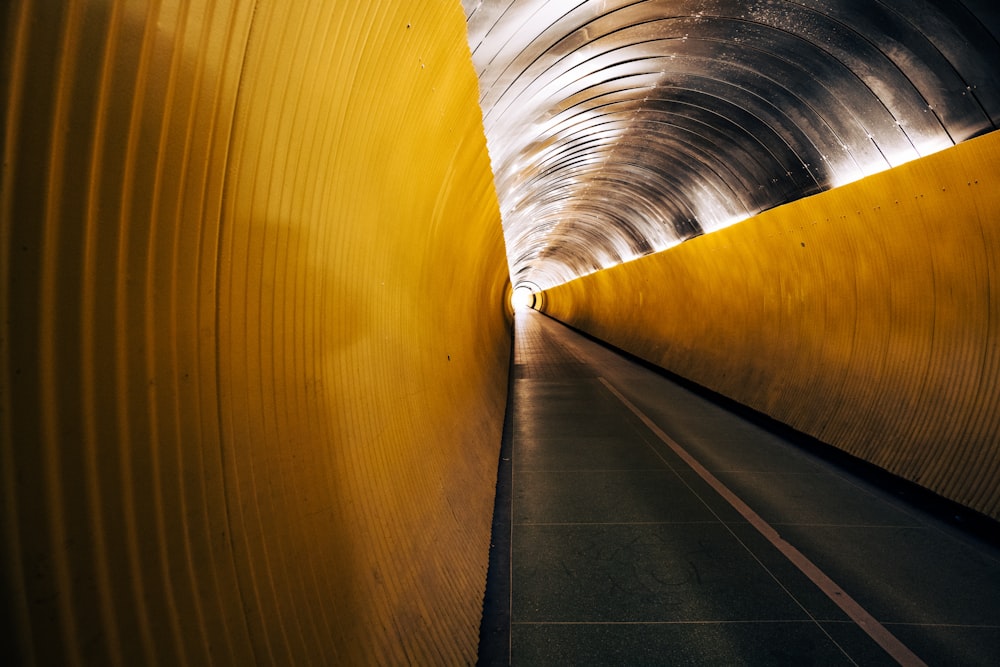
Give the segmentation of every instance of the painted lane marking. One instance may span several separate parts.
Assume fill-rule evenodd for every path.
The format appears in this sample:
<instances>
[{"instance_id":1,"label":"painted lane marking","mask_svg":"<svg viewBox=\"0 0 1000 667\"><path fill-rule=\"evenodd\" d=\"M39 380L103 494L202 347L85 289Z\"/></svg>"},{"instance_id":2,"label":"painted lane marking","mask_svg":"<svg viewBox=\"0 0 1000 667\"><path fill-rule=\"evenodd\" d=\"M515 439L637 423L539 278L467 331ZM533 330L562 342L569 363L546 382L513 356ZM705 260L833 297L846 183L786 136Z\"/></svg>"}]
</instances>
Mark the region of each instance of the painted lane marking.
<instances>
[{"instance_id":1,"label":"painted lane marking","mask_svg":"<svg viewBox=\"0 0 1000 667\"><path fill-rule=\"evenodd\" d=\"M654 422L603 377L598 377L602 384L623 404L645 424L647 428L665 444L721 496L808 578L856 624L901 665L918 667L926 664L839 586L797 549L782 538L777 531L667 434Z\"/></svg>"}]
</instances>

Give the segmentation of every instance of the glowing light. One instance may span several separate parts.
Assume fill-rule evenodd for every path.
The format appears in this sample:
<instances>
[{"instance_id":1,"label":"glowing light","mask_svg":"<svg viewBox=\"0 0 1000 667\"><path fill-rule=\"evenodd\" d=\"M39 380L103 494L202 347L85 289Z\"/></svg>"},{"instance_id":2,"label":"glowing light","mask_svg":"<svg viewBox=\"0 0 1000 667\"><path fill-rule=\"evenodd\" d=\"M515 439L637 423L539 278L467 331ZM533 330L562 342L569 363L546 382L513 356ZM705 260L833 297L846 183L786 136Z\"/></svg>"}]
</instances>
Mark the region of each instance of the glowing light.
<instances>
[{"instance_id":1,"label":"glowing light","mask_svg":"<svg viewBox=\"0 0 1000 667\"><path fill-rule=\"evenodd\" d=\"M514 289L511 296L511 304L514 310L522 310L532 308L535 300L534 294L530 288L522 286L519 286Z\"/></svg>"}]
</instances>

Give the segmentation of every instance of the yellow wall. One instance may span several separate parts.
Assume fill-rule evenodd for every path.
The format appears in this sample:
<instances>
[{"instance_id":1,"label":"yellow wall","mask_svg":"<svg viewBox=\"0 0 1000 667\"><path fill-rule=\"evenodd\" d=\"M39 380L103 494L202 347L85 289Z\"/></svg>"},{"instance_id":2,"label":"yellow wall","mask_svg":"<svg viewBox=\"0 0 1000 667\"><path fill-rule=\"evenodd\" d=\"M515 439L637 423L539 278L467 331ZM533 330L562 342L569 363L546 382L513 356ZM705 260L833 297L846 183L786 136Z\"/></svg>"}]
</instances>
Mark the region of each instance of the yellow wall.
<instances>
[{"instance_id":1,"label":"yellow wall","mask_svg":"<svg viewBox=\"0 0 1000 667\"><path fill-rule=\"evenodd\" d=\"M17 0L0 8L4 107L0 253L0 389L3 609L0 661L52 664L455 663L475 658L511 342L502 304L508 272L460 2L309 2L292 0L76 3Z\"/></svg>"},{"instance_id":2,"label":"yellow wall","mask_svg":"<svg viewBox=\"0 0 1000 667\"><path fill-rule=\"evenodd\" d=\"M576 280L542 294L540 309L561 320L934 491L995 518L1000 518L1000 231L1000 133L993 133L856 183L766 212L741 224L696 239L666 251Z\"/></svg>"}]
</instances>

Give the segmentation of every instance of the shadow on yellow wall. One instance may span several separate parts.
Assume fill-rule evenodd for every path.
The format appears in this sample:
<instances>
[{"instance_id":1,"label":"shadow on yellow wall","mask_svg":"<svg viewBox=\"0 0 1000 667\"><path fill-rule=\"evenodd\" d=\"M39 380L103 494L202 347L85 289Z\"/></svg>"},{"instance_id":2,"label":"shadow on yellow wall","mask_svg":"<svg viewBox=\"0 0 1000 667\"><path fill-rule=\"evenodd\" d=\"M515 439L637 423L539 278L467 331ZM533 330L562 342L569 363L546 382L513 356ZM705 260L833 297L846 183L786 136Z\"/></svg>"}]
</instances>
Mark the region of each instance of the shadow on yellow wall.
<instances>
[{"instance_id":1,"label":"shadow on yellow wall","mask_svg":"<svg viewBox=\"0 0 1000 667\"><path fill-rule=\"evenodd\" d=\"M189 3L7 3L2 10L4 119L0 307L2 315L0 401L5 663L75 664L430 663L471 661L475 655L511 342L502 302L508 281L501 229L460 3L323 3L221 0Z\"/></svg>"}]
</instances>

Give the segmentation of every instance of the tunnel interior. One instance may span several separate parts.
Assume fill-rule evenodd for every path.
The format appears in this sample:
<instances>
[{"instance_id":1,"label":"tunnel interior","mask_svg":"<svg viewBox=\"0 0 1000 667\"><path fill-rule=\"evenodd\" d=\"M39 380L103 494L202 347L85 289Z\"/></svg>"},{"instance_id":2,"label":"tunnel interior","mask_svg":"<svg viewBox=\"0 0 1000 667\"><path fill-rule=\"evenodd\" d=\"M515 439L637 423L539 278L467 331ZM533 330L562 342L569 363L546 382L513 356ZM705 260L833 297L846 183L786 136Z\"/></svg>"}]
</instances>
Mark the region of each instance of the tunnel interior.
<instances>
[{"instance_id":1,"label":"tunnel interior","mask_svg":"<svg viewBox=\"0 0 1000 667\"><path fill-rule=\"evenodd\" d=\"M462 663L475 660L511 355L512 298L994 520L1000 518L1000 232L1000 8L990 0L573 0L469 0L362 3L255 0L54 3L14 0L0 8L3 171L0 175L0 498L4 664Z\"/></svg>"},{"instance_id":2,"label":"tunnel interior","mask_svg":"<svg viewBox=\"0 0 1000 667\"><path fill-rule=\"evenodd\" d=\"M896 3L743 1L621 2L550 3L530 1L466 3L470 48L480 83L480 99L504 224L512 281L533 280L542 290L728 226L769 209L883 171L996 129L1000 110L993 63L997 62L996 11L983 3L941 2Z\"/></svg>"}]
</instances>

